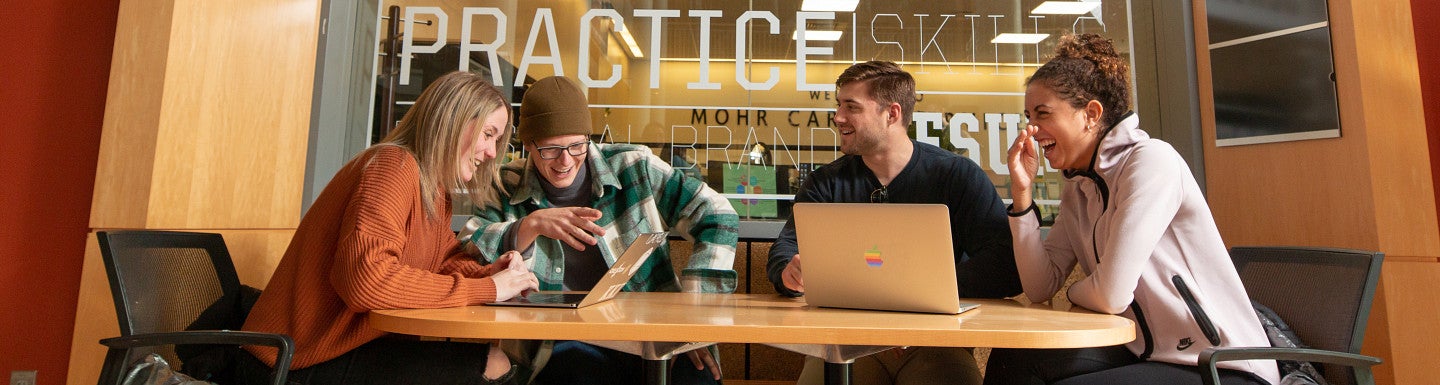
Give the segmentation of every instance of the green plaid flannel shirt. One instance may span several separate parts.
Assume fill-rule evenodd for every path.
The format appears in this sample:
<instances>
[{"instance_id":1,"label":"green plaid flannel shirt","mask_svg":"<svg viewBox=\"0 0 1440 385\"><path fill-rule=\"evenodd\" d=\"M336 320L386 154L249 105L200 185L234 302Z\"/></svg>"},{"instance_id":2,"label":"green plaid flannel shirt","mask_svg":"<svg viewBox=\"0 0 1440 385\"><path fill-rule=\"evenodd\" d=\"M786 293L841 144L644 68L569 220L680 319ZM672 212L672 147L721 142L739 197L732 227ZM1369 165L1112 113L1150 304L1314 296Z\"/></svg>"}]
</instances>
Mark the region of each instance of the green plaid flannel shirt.
<instances>
[{"instance_id":1,"label":"green plaid flannel shirt","mask_svg":"<svg viewBox=\"0 0 1440 385\"><path fill-rule=\"evenodd\" d=\"M642 233L664 231L679 235L693 243L693 254L677 280L667 244L659 247L626 286L625 291L672 291L730 293L736 289L738 275L734 270L735 248L738 238L738 216L728 200L699 180L684 175L656 156L647 147L628 144L591 144L587 158L587 165L595 191L593 207L601 211L603 216L595 223L605 229L605 235L599 238L600 251L607 264L611 265L626 246ZM501 207L479 207L459 235L472 253L478 254L482 263L492 262L502 253L503 235L524 216L536 210L552 207L540 185L538 174L523 157L501 167L501 180L507 193L500 193ZM527 261L539 280L541 290L559 290L563 289L564 267L562 242L544 236L537 238Z\"/></svg>"}]
</instances>

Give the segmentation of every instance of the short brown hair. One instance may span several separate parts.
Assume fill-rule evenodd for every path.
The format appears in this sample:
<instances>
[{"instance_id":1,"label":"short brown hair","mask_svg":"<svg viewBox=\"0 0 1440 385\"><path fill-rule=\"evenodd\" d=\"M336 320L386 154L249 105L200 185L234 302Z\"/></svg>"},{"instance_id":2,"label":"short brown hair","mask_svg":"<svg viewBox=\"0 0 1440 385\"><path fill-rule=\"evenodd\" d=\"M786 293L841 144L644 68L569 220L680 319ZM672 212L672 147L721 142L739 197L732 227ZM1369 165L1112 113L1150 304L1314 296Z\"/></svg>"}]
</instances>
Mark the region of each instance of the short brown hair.
<instances>
[{"instance_id":1,"label":"short brown hair","mask_svg":"<svg viewBox=\"0 0 1440 385\"><path fill-rule=\"evenodd\" d=\"M1091 100L1098 100L1105 109L1099 121L1105 129L1116 124L1122 116L1131 110L1129 74L1128 64L1119 56L1111 40L1095 34L1064 35L1057 44L1055 56L1036 71L1027 81L1027 85L1038 82L1050 89L1074 108L1080 109Z\"/></svg>"},{"instance_id":2,"label":"short brown hair","mask_svg":"<svg viewBox=\"0 0 1440 385\"><path fill-rule=\"evenodd\" d=\"M897 64L887 61L867 61L867 62L855 64L846 69L836 80L837 89L853 82L870 82L869 96L885 105L892 103L898 103L902 109L902 120L904 125L908 127L911 122L916 102L915 83L913 76L900 68Z\"/></svg>"},{"instance_id":3,"label":"short brown hair","mask_svg":"<svg viewBox=\"0 0 1440 385\"><path fill-rule=\"evenodd\" d=\"M463 186L471 203L478 207L497 199L499 167L510 139L511 129L507 126L496 138L496 157L483 163L468 183L460 179L460 167L470 167L468 159L461 159L461 141L468 123L476 120L475 130L483 130L480 120L501 109L510 112L510 107L500 92L483 76L471 72L455 71L442 76L425 88L415 103L382 142L406 148L416 159L419 165L421 192L427 216L432 218L450 213L437 213L433 203L446 194Z\"/></svg>"}]
</instances>

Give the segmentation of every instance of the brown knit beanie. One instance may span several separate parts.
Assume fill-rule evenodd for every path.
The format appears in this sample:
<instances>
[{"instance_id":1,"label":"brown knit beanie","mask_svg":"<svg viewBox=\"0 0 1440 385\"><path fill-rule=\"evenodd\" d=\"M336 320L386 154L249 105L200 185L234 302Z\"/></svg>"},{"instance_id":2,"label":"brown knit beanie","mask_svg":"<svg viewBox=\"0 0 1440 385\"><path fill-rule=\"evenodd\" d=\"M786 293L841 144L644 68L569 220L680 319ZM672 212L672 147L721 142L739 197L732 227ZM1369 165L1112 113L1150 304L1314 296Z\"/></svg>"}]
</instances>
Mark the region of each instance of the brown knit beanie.
<instances>
[{"instance_id":1,"label":"brown knit beanie","mask_svg":"<svg viewBox=\"0 0 1440 385\"><path fill-rule=\"evenodd\" d=\"M576 82L561 76L552 76L538 80L526 89L520 107L520 120L516 135L523 142L530 142L535 140L564 135L592 135L591 117L584 92Z\"/></svg>"}]
</instances>

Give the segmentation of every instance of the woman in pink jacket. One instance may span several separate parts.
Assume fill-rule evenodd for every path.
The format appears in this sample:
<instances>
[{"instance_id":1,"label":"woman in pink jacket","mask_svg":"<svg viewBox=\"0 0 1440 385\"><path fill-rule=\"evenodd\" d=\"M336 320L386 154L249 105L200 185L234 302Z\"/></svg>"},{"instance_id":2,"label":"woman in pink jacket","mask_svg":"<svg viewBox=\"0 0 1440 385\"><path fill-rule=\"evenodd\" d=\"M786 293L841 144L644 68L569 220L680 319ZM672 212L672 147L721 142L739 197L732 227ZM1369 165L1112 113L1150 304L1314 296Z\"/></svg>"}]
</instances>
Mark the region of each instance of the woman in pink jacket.
<instances>
[{"instance_id":1,"label":"woman in pink jacket","mask_svg":"<svg viewBox=\"0 0 1440 385\"><path fill-rule=\"evenodd\" d=\"M1210 346L1270 346L1237 274L1199 187L1182 157L1169 145L1140 130L1138 117L1130 110L1129 69L1109 40L1093 34L1062 37L1055 56L1028 79L1024 107L1029 123L1008 151L1013 203L1009 211L1016 261L1026 295L1034 302L1045 302L1057 293L1077 262L1086 276L1067 289L1069 302L1097 312L1121 315L1136 322L1137 338L1126 345L1106 348L1042 350L994 350L987 366L986 384L1201 384L1201 375L1196 367L1199 353ZM1062 170L1067 179L1053 228L1042 242L1039 229L1039 215L1032 198L1033 179L1039 169L1038 148L1052 167ZM1221 380L1226 384L1262 384L1279 382L1274 360L1221 362Z\"/></svg>"}]
</instances>

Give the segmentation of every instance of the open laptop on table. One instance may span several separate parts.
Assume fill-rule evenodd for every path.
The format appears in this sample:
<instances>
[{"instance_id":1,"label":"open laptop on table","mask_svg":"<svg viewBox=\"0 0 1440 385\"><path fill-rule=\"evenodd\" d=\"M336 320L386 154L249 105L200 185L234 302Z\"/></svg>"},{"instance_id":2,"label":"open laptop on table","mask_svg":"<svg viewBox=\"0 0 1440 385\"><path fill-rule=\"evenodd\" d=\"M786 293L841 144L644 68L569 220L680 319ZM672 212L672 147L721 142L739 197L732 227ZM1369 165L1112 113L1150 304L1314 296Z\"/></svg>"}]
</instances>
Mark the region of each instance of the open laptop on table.
<instances>
[{"instance_id":1,"label":"open laptop on table","mask_svg":"<svg viewBox=\"0 0 1440 385\"><path fill-rule=\"evenodd\" d=\"M592 290L586 293L564 292L534 292L505 301L487 303L486 305L573 308L586 307L612 299L619 293L657 247L666 241L667 232L643 233L635 239L602 277L597 282Z\"/></svg>"},{"instance_id":2,"label":"open laptop on table","mask_svg":"<svg viewBox=\"0 0 1440 385\"><path fill-rule=\"evenodd\" d=\"M979 305L959 302L948 208L941 204L797 203L793 207L799 252L801 256L806 302L815 306L951 314L957 314Z\"/></svg>"}]
</instances>

